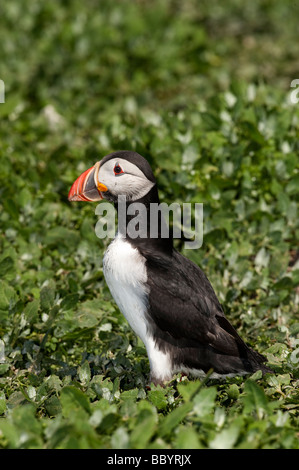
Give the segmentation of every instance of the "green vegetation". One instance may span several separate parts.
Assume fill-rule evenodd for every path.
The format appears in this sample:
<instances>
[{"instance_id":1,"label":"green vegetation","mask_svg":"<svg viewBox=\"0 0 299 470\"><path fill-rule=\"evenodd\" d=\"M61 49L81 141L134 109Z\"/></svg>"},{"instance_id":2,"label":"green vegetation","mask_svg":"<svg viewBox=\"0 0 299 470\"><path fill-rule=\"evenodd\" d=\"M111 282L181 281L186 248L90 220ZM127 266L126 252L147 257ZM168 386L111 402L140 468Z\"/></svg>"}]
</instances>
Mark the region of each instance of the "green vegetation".
<instances>
[{"instance_id":1,"label":"green vegetation","mask_svg":"<svg viewBox=\"0 0 299 470\"><path fill-rule=\"evenodd\" d=\"M1 5L1 75L6 87L6 103L0 105L0 229L0 448L299 448L299 398L298 235L298 154L299 104L290 103L290 82L298 77L298 3L281 0L232 1L106 1L32 2L13 0ZM155 170L163 202L204 202L204 247L184 252L204 269L225 308L225 313L247 343L266 355L276 375L229 379L224 382L174 379L166 388L145 389L149 368L144 346L139 342L116 307L105 284L101 266L102 257L109 240L99 240L94 234L96 205L67 202L68 191L75 178L104 155L118 149L134 149L147 158Z\"/></svg>"}]
</instances>

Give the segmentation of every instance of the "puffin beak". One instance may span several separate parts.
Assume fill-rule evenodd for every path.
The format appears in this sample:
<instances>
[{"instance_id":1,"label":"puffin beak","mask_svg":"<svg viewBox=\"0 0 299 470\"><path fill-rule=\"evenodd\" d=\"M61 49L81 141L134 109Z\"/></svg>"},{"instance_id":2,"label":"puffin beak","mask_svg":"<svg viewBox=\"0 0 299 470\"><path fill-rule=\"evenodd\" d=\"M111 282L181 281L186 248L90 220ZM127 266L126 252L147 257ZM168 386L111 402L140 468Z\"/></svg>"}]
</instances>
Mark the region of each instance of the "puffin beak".
<instances>
[{"instance_id":1,"label":"puffin beak","mask_svg":"<svg viewBox=\"0 0 299 470\"><path fill-rule=\"evenodd\" d=\"M103 184L98 182L98 174L101 162L97 162L94 166L87 170L79 176L73 184L69 192L68 197L68 201L88 201L92 202L97 201L103 199L102 192L105 192L109 189Z\"/></svg>"}]
</instances>

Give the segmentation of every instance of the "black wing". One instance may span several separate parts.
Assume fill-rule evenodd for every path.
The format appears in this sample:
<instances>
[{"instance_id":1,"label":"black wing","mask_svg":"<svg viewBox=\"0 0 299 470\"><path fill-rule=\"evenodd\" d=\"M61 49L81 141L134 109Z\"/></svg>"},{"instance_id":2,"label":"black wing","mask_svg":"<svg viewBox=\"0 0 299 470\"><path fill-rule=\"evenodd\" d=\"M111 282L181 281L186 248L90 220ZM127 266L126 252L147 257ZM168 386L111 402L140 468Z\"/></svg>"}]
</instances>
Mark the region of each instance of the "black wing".
<instances>
[{"instance_id":1,"label":"black wing","mask_svg":"<svg viewBox=\"0 0 299 470\"><path fill-rule=\"evenodd\" d=\"M150 287L149 301L150 305L150 317L158 328L180 342L201 346L205 345L212 348L217 352L231 356L242 356L247 357L249 351L257 355L260 362L263 357L249 349L226 318L215 293L209 281L200 268L191 261L174 250L171 256L147 257L148 282Z\"/></svg>"}]
</instances>

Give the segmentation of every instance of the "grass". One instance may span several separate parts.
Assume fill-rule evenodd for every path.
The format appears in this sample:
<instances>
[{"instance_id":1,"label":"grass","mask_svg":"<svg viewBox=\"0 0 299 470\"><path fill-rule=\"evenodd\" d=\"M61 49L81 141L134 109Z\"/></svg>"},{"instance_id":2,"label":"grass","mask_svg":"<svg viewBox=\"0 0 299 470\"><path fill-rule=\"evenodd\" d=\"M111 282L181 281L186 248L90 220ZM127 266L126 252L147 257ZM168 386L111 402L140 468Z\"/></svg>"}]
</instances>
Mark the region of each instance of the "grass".
<instances>
[{"instance_id":1,"label":"grass","mask_svg":"<svg viewBox=\"0 0 299 470\"><path fill-rule=\"evenodd\" d=\"M0 39L2 50L1 79L5 81L6 102L0 105L0 209L0 448L157 448L168 449L219 448L271 448L298 449L299 418L298 213L298 158L299 104L290 103L290 82L298 76L297 21L298 6L292 2L263 0L247 3L231 0L222 4L213 0L199 2L152 1L74 2L29 2L12 0L1 7ZM146 157L154 169L163 202L204 202L204 244L200 250L186 250L184 254L200 265L208 275L228 317L245 341L267 357L276 374L205 382L177 377L168 386L145 389L149 368L146 353L113 302L103 277L101 262L108 240L99 240L93 231L97 221L93 205L68 203L67 192L75 178L104 155L118 149L134 149Z\"/></svg>"}]
</instances>

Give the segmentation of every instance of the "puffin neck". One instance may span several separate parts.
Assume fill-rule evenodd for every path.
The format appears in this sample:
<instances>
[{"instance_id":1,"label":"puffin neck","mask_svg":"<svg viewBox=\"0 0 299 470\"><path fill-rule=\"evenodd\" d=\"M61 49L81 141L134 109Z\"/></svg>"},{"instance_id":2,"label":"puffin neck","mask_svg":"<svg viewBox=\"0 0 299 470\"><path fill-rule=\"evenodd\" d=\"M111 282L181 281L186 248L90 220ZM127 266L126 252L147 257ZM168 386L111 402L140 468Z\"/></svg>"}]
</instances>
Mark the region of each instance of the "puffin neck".
<instances>
[{"instance_id":1,"label":"puffin neck","mask_svg":"<svg viewBox=\"0 0 299 470\"><path fill-rule=\"evenodd\" d=\"M118 233L128 241L142 253L147 257L146 254L151 252L171 254L173 249L173 240L170 230L167 237L162 237L162 225L166 223L163 218L160 211L158 211L157 230L157 236L153 237L151 235L151 223L152 223L150 215L151 208L151 204L159 204L160 202L156 183L147 194L140 199L126 202L126 215L125 224L120 224L120 216L119 207L117 201L115 204L119 217ZM133 219L136 219L136 230L139 231L139 220L145 230L140 236L134 237L130 236L130 230L128 230L128 224L130 224L132 229L135 225ZM130 212L130 206L136 203L142 203L146 210L141 211L138 213L134 209Z\"/></svg>"}]
</instances>

